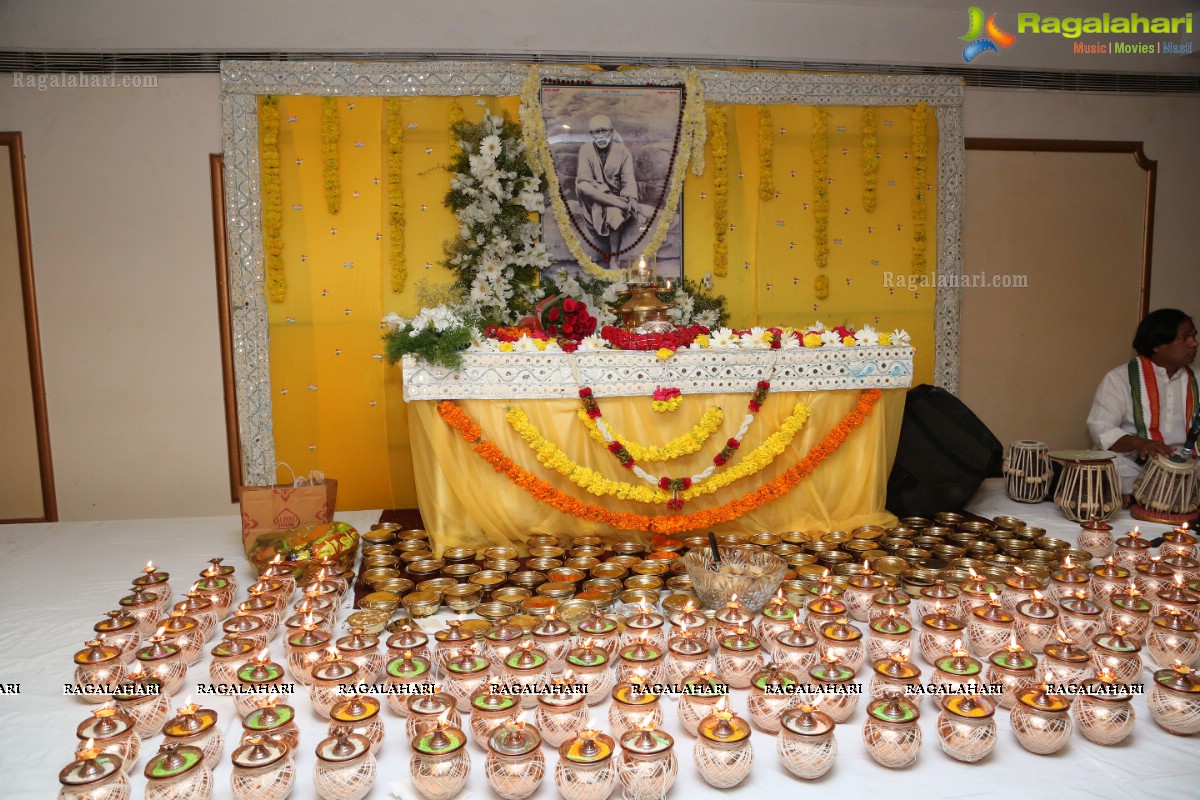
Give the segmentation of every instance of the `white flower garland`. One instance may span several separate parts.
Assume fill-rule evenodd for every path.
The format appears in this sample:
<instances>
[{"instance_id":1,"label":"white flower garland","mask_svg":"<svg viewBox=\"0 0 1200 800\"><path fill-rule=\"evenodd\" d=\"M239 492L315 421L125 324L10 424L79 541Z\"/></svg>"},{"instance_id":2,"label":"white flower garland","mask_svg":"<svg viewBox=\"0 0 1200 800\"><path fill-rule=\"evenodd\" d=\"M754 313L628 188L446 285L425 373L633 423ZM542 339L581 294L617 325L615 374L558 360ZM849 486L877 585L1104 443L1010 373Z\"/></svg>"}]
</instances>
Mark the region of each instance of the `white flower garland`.
<instances>
[{"instance_id":1,"label":"white flower garland","mask_svg":"<svg viewBox=\"0 0 1200 800\"><path fill-rule=\"evenodd\" d=\"M569 250L583 269L594 277L611 282L623 280L625 271L601 267L586 253L571 223L570 214L564 202L548 144L544 115L540 100L541 77L539 67L534 64L531 68L523 90L519 114L530 165L536 175L545 175L554 216ZM686 95L678 149L674 158L669 180L669 189L652 236L641 255L652 259L665 240L677 212L687 167L690 161L694 176L702 175L704 167L703 151L706 135L706 125L702 83L694 69L683 70Z\"/></svg>"}]
</instances>

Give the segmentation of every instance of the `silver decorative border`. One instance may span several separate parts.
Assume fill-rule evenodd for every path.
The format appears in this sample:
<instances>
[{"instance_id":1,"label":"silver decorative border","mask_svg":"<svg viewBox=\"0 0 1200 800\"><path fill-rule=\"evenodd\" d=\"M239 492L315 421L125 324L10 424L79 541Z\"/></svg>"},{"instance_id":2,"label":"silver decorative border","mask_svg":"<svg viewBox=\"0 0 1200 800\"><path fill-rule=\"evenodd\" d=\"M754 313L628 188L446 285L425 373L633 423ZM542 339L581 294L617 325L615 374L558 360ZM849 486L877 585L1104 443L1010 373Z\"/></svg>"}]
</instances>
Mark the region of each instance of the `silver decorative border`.
<instances>
[{"instance_id":1,"label":"silver decorative border","mask_svg":"<svg viewBox=\"0 0 1200 800\"><path fill-rule=\"evenodd\" d=\"M908 346L866 346L847 348L680 350L665 362L649 351L530 352L524 353L467 352L460 370L434 366L407 355L402 358L404 400L409 401L455 399L577 399L582 385L591 388L596 397L645 396L666 385L688 393L752 393L760 380L769 379L772 389L786 392L907 388L911 386L913 349Z\"/></svg>"},{"instance_id":2,"label":"silver decorative border","mask_svg":"<svg viewBox=\"0 0 1200 800\"><path fill-rule=\"evenodd\" d=\"M268 94L371 96L519 96L529 65L446 61L382 63L225 61L221 64L226 201L237 405L244 477L249 484L273 483L275 458L269 364L267 313L264 285L257 133L257 96ZM937 275L960 275L962 264L960 244L964 193L964 151L961 123L963 82L957 77L753 72L699 70L708 101L745 104L863 105L904 106L923 101L935 108L939 129L938 246ZM960 289L938 288L935 313L935 383L952 391L957 390ZM677 68L652 68L600 72L580 67L541 65L544 79L589 80L615 85L673 84L680 82Z\"/></svg>"},{"instance_id":3,"label":"silver decorative border","mask_svg":"<svg viewBox=\"0 0 1200 800\"><path fill-rule=\"evenodd\" d=\"M963 265L961 239L964 215L965 191L965 145L961 119L961 107L939 107L935 109L938 133L937 275L938 281L935 304L935 349L933 384L957 394L959 379L960 312L962 297L961 281L944 278L962 275Z\"/></svg>"}]
</instances>

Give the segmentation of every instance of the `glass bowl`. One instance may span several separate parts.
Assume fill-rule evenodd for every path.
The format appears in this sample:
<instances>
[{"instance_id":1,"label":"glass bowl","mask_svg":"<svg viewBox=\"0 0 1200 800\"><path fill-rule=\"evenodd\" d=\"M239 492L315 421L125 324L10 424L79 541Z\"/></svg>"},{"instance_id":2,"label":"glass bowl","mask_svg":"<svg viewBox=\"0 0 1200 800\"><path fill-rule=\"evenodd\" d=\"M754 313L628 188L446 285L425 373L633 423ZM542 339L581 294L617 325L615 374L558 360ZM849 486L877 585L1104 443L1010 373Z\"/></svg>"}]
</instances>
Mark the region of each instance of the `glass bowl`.
<instances>
[{"instance_id":1,"label":"glass bowl","mask_svg":"<svg viewBox=\"0 0 1200 800\"><path fill-rule=\"evenodd\" d=\"M749 612L758 612L776 590L786 570L786 562L778 556L763 550L720 548L722 569L714 572L712 552L708 549L697 548L688 552L682 560L696 593L706 609L722 608L734 593Z\"/></svg>"}]
</instances>

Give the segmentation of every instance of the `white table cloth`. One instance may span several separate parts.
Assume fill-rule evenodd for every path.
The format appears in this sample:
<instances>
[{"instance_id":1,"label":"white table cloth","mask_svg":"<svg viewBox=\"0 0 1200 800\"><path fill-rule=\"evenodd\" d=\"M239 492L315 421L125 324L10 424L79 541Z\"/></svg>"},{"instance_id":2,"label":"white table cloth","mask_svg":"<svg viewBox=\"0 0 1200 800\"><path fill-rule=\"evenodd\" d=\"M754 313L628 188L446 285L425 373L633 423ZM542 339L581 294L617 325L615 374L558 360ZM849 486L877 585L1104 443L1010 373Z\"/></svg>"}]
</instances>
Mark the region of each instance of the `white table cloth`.
<instances>
[{"instance_id":1,"label":"white table cloth","mask_svg":"<svg viewBox=\"0 0 1200 800\"><path fill-rule=\"evenodd\" d=\"M20 683L20 694L0 694L0 797L27 799L54 796L59 770L73 759L76 727L95 706L63 695L63 685L73 679L72 655L90 635L93 624L124 595L148 558L170 573L176 592L217 554L237 565L243 592L253 575L241 551L237 517L213 518L10 525L0 528L6 557L0 567L4 619L0 624L0 683ZM923 748L916 764L906 770L887 770L869 759L862 742L865 703L836 732L840 754L828 776L808 787L785 771L775 753L775 737L754 730L755 766L745 783L725 793L731 797L795 796L917 798L1038 798L1123 800L1130 797L1169 800L1196 797L1200 783L1200 737L1181 738L1167 734L1151 720L1143 695L1133 700L1138 718L1132 735L1123 746L1107 748L1092 744L1075 731L1067 748L1055 756L1035 756L1022 749L1012 735L1006 710L998 713L999 740L991 756L974 766L954 761L939 750L935 730L936 713L927 698L922 705ZM402 722L384 708L387 737L379 754L379 779L368 797L380 800L396 796L418 800L408 778L409 747ZM1027 506L1008 501L1000 481L990 481L969 506L982 515L1012 514L1047 529L1050 535L1073 540L1077 525L1066 520L1052 503ZM294 800L316 798L311 779L315 747L327 727L313 712L302 686L294 699L302 730ZM681 730L674 701L664 699L665 727L675 738L681 773L670 797L686 798L719 794L699 780L692 757L694 739ZM230 798L230 755L241 729L231 698L205 697L202 702L218 711L227 745L215 776L216 798ZM463 798L494 798L483 774L483 753L470 744L471 776ZM146 740L131 778L132 798L141 798L146 783L140 772L162 737ZM194 682L208 682L207 656L190 670L185 688L171 701L173 710L183 703ZM545 800L558 797L552 777L558 755L546 747L547 776L534 798ZM379 516L376 511L336 515L364 531ZM734 708L745 717L747 691L733 690ZM593 709L600 728L608 730L606 703ZM279 637L271 647L277 662L284 654ZM1122 514L1114 526L1124 531L1129 518ZM1157 534L1164 526L1143 525L1143 530Z\"/></svg>"}]
</instances>

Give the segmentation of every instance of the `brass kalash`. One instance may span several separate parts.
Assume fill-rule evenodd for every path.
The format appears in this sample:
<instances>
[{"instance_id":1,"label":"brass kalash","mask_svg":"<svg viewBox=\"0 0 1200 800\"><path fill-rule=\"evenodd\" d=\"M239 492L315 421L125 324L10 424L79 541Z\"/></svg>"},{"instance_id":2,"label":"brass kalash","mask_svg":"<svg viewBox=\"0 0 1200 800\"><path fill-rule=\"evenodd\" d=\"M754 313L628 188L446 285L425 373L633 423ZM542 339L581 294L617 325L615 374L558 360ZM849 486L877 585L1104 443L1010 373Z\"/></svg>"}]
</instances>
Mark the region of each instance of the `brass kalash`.
<instances>
[{"instance_id":1,"label":"brass kalash","mask_svg":"<svg viewBox=\"0 0 1200 800\"><path fill-rule=\"evenodd\" d=\"M637 267L629 270L628 289L618 293L619 297L630 298L619 308L625 328L636 333L667 333L675 329L668 312L675 304L665 302L658 296L662 294L674 294L675 288L668 279L665 284L659 282L653 268L648 267L643 257Z\"/></svg>"}]
</instances>

